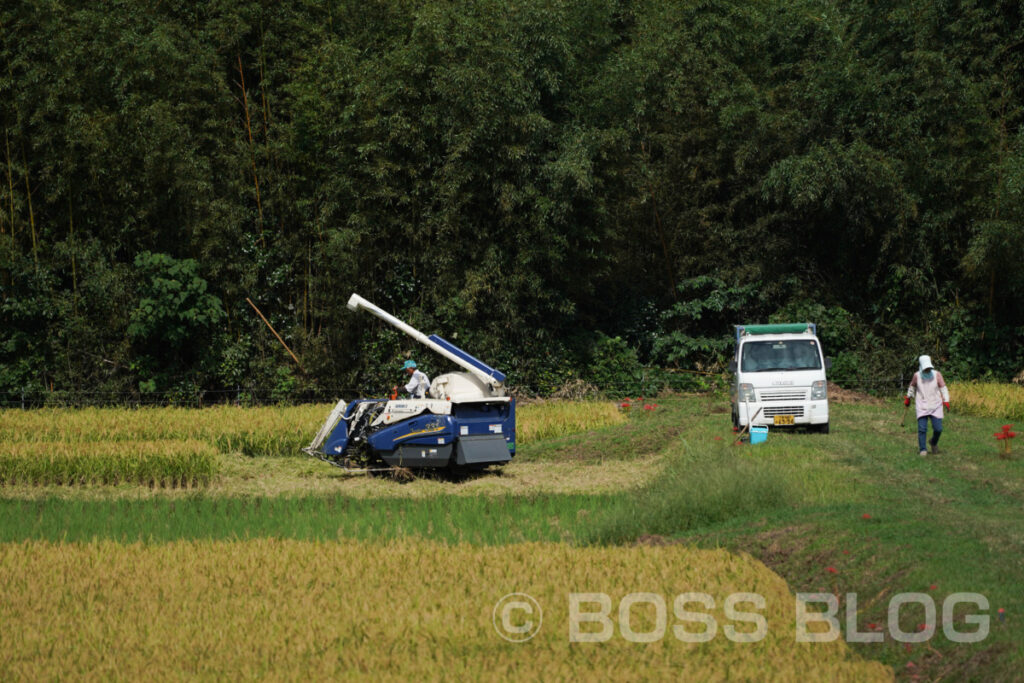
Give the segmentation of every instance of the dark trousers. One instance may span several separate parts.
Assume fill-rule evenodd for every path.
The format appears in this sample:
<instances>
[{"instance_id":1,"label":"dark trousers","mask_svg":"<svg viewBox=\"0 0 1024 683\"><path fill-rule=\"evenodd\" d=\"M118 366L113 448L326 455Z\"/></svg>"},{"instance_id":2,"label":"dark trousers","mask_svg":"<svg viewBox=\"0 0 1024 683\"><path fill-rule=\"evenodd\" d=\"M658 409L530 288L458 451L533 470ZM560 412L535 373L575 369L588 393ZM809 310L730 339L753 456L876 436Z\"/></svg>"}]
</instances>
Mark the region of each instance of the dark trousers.
<instances>
[{"instance_id":1,"label":"dark trousers","mask_svg":"<svg viewBox=\"0 0 1024 683\"><path fill-rule=\"evenodd\" d=\"M923 416L918 419L918 430L919 450L923 451L926 450L926 441L928 420L931 419L933 434L930 444L933 446L937 445L942 432L942 418L938 418L934 416Z\"/></svg>"}]
</instances>

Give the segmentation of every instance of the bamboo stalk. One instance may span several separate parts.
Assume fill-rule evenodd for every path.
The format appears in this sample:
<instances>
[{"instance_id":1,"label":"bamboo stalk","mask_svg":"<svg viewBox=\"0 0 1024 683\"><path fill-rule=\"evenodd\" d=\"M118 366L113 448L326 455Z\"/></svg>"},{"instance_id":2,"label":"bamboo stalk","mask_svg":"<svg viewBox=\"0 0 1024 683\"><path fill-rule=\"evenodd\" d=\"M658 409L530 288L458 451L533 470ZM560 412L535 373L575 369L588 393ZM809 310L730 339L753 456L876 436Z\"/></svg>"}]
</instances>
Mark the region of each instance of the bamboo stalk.
<instances>
[{"instance_id":1,"label":"bamboo stalk","mask_svg":"<svg viewBox=\"0 0 1024 683\"><path fill-rule=\"evenodd\" d=\"M34 218L34 214L32 202L32 192L30 184L29 171L29 167L27 159L27 154L23 140L22 148L25 167L24 172L30 228L34 263L37 270L39 262L38 257L38 244Z\"/></svg>"},{"instance_id":2,"label":"bamboo stalk","mask_svg":"<svg viewBox=\"0 0 1024 683\"><path fill-rule=\"evenodd\" d=\"M658 207L657 197L654 188L653 183L649 180L647 189L652 202L654 222L662 248L665 260L666 268L670 284L670 290L674 300L678 302L678 295L675 271L670 255L668 245L666 241ZM641 150L645 157L649 159L650 153L645 143L641 140Z\"/></svg>"},{"instance_id":3,"label":"bamboo stalk","mask_svg":"<svg viewBox=\"0 0 1024 683\"><path fill-rule=\"evenodd\" d=\"M260 190L254 148L254 141L252 132L251 119L244 79L244 73L243 66L240 54L238 54L238 69L240 77L240 86L242 93L244 111L250 150L250 154L258 213L261 245L266 246L264 237L263 224L263 214Z\"/></svg>"},{"instance_id":4,"label":"bamboo stalk","mask_svg":"<svg viewBox=\"0 0 1024 683\"><path fill-rule=\"evenodd\" d=\"M308 324L310 332L312 327L310 293L311 265L311 243L307 242L307 265L304 292L303 309L304 329L307 329Z\"/></svg>"},{"instance_id":5,"label":"bamboo stalk","mask_svg":"<svg viewBox=\"0 0 1024 683\"><path fill-rule=\"evenodd\" d=\"M301 371L305 374L305 371L299 360L288 346L251 299L247 297L246 300L257 313L263 321L282 345L286 349L298 366Z\"/></svg>"},{"instance_id":6,"label":"bamboo stalk","mask_svg":"<svg viewBox=\"0 0 1024 683\"><path fill-rule=\"evenodd\" d=\"M259 60L260 74L260 90L263 108L263 127L265 142L269 130L270 120L269 102L264 85L265 81L265 53L264 48L265 32L261 22L261 30Z\"/></svg>"},{"instance_id":7,"label":"bamboo stalk","mask_svg":"<svg viewBox=\"0 0 1024 683\"><path fill-rule=\"evenodd\" d=\"M14 197L13 177L8 130L4 128L7 169L7 176L9 188L9 210L12 240L12 250L14 249L13 240L15 236L15 226Z\"/></svg>"},{"instance_id":8,"label":"bamboo stalk","mask_svg":"<svg viewBox=\"0 0 1024 683\"><path fill-rule=\"evenodd\" d=\"M69 186L68 199L69 239L70 245L73 283L73 310L76 316L78 315L77 306L78 295L77 288L76 247L74 237L73 210L71 191Z\"/></svg>"}]
</instances>

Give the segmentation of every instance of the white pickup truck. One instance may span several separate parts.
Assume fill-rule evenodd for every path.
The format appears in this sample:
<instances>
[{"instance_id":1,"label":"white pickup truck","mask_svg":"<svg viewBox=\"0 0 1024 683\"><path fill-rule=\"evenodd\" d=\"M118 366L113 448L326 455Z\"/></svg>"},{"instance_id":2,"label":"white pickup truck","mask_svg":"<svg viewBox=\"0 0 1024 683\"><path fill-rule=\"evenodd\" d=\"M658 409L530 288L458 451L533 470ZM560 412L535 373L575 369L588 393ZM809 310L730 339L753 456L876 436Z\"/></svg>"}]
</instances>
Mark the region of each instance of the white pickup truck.
<instances>
[{"instance_id":1,"label":"white pickup truck","mask_svg":"<svg viewBox=\"0 0 1024 683\"><path fill-rule=\"evenodd\" d=\"M831 365L831 359L825 357L813 323L737 325L735 355L728 368L735 376L731 389L732 418L734 426L763 425L778 427L804 426L824 433L829 431L829 412L826 371Z\"/></svg>"}]
</instances>

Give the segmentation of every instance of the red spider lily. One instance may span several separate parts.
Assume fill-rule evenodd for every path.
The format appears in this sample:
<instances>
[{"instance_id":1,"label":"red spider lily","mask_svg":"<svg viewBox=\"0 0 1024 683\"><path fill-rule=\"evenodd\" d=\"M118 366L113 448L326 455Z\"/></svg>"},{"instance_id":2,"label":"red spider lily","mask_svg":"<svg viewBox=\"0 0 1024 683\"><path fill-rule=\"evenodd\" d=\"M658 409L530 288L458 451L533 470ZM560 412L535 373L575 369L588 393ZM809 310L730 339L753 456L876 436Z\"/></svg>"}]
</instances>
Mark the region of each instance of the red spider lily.
<instances>
[{"instance_id":1,"label":"red spider lily","mask_svg":"<svg viewBox=\"0 0 1024 683\"><path fill-rule=\"evenodd\" d=\"M862 515L862 519L866 520L870 520L871 519L871 515L869 513L865 513Z\"/></svg>"},{"instance_id":2,"label":"red spider lily","mask_svg":"<svg viewBox=\"0 0 1024 683\"><path fill-rule=\"evenodd\" d=\"M838 570L833 566L828 566L827 568L826 566L826 571L833 574L837 574Z\"/></svg>"},{"instance_id":3,"label":"red spider lily","mask_svg":"<svg viewBox=\"0 0 1024 683\"><path fill-rule=\"evenodd\" d=\"M937 584L932 584L929 586L929 590L937 590L938 587Z\"/></svg>"},{"instance_id":4,"label":"red spider lily","mask_svg":"<svg viewBox=\"0 0 1024 683\"><path fill-rule=\"evenodd\" d=\"M1010 440L1016 437L1018 433L1011 431L1013 424L1002 425L1002 431L994 434L997 441L1001 442L1002 448L1002 452L1005 457L1009 457L1010 451Z\"/></svg>"},{"instance_id":5,"label":"red spider lily","mask_svg":"<svg viewBox=\"0 0 1024 683\"><path fill-rule=\"evenodd\" d=\"M874 631L878 629L878 627L877 623L867 623L867 628L872 631Z\"/></svg>"},{"instance_id":6,"label":"red spider lily","mask_svg":"<svg viewBox=\"0 0 1024 683\"><path fill-rule=\"evenodd\" d=\"M715 435L714 440L719 441L723 440L721 436L716 436Z\"/></svg>"},{"instance_id":7,"label":"red spider lily","mask_svg":"<svg viewBox=\"0 0 1024 683\"><path fill-rule=\"evenodd\" d=\"M997 439L1001 440L1014 438L1018 433L1011 431L1013 424L1002 425L1002 431L994 434Z\"/></svg>"}]
</instances>

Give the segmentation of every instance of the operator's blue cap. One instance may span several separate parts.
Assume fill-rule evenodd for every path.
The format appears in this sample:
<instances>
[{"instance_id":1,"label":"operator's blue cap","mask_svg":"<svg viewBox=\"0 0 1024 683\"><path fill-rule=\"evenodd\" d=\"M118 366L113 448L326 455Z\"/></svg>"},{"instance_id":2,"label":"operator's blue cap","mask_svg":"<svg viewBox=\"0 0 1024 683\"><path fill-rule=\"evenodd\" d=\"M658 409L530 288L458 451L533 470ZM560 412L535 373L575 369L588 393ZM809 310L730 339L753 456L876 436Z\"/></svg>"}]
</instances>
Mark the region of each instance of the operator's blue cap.
<instances>
[{"instance_id":1,"label":"operator's blue cap","mask_svg":"<svg viewBox=\"0 0 1024 683\"><path fill-rule=\"evenodd\" d=\"M403 370L406 370L410 368L416 368L417 364L412 360L406 360L403 366Z\"/></svg>"}]
</instances>

